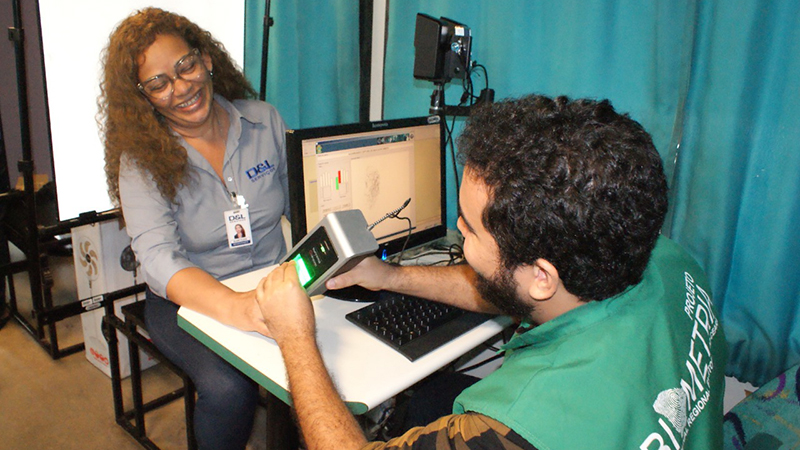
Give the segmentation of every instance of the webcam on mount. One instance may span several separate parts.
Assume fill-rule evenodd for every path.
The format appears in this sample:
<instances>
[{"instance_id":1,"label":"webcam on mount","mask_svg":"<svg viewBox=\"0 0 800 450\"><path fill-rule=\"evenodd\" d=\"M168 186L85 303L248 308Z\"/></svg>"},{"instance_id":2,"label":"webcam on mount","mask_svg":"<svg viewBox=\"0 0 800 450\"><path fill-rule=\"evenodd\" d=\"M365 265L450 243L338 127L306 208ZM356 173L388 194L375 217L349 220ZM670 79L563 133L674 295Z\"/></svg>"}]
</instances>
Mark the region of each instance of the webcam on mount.
<instances>
[{"instance_id":1,"label":"webcam on mount","mask_svg":"<svg viewBox=\"0 0 800 450\"><path fill-rule=\"evenodd\" d=\"M417 13L414 44L415 48L414 78L440 83L447 83L453 78L464 78L470 63L471 49L471 30L465 25L446 18L437 19L425 14Z\"/></svg>"},{"instance_id":2,"label":"webcam on mount","mask_svg":"<svg viewBox=\"0 0 800 450\"><path fill-rule=\"evenodd\" d=\"M464 116L469 115L470 106L447 106L444 102L444 85L453 79L467 79L472 64L471 55L472 36L470 28L463 24L444 17L438 19L422 13L417 13L414 42L415 51L414 70L414 78L433 82L435 86L434 92L431 96L430 114ZM488 88L481 91L477 104L484 103L492 103L494 95L494 91Z\"/></svg>"}]
</instances>

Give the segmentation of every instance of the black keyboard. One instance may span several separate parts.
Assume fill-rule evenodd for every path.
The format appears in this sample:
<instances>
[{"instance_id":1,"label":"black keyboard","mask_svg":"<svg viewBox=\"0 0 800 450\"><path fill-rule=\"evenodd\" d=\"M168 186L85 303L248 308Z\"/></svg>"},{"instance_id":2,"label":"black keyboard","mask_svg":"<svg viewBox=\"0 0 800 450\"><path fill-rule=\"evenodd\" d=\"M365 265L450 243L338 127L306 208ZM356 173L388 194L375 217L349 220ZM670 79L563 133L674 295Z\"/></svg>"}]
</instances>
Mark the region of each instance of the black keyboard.
<instances>
[{"instance_id":1,"label":"black keyboard","mask_svg":"<svg viewBox=\"0 0 800 450\"><path fill-rule=\"evenodd\" d=\"M347 319L393 348L410 360L413 361L432 351L489 319L489 315L467 312L457 308L411 296L382 291L375 302L346 315Z\"/></svg>"}]
</instances>

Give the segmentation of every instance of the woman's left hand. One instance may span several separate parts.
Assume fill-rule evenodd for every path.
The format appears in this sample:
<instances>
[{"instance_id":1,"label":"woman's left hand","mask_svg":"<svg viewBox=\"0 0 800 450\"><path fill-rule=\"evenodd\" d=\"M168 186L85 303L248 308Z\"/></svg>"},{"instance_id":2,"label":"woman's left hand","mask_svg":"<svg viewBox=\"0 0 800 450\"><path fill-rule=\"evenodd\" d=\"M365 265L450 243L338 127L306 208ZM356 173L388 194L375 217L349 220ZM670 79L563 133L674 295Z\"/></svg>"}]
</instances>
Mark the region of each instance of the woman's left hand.
<instances>
[{"instance_id":1,"label":"woman's left hand","mask_svg":"<svg viewBox=\"0 0 800 450\"><path fill-rule=\"evenodd\" d=\"M256 298L256 290L245 292L237 293L237 297L230 312L229 324L239 329L246 331L254 331L267 336L271 336Z\"/></svg>"}]
</instances>

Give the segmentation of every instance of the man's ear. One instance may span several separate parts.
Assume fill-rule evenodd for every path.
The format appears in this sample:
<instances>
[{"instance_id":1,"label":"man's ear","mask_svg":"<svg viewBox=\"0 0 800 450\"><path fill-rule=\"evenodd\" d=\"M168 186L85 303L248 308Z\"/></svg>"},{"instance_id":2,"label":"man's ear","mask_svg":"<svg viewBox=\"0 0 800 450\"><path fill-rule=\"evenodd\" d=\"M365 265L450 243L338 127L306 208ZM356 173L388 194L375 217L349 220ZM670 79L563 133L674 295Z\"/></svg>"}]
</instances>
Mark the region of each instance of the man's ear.
<instances>
[{"instance_id":1,"label":"man's ear","mask_svg":"<svg viewBox=\"0 0 800 450\"><path fill-rule=\"evenodd\" d=\"M553 297L557 290L560 283L559 275L555 266L545 259L540 258L529 268L532 272L532 280L528 289L528 293L533 300L540 301L544 301Z\"/></svg>"}]
</instances>

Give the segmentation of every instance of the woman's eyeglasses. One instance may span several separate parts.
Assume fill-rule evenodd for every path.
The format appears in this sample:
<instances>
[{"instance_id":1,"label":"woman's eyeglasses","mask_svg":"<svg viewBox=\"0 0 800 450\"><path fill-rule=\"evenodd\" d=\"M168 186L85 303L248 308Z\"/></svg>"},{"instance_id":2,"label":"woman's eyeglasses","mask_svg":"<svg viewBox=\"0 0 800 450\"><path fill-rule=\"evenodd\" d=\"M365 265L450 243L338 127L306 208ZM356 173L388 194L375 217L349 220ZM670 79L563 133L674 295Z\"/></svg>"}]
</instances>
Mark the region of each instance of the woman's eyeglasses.
<instances>
[{"instance_id":1,"label":"woman's eyeglasses","mask_svg":"<svg viewBox=\"0 0 800 450\"><path fill-rule=\"evenodd\" d=\"M137 84L140 91L153 100L165 100L171 96L174 90L174 82L179 78L189 82L194 82L201 81L205 76L207 72L204 64L200 57L200 51L195 48L189 53L181 58L175 65L175 77L171 77L166 74L160 74L150 78Z\"/></svg>"}]
</instances>

